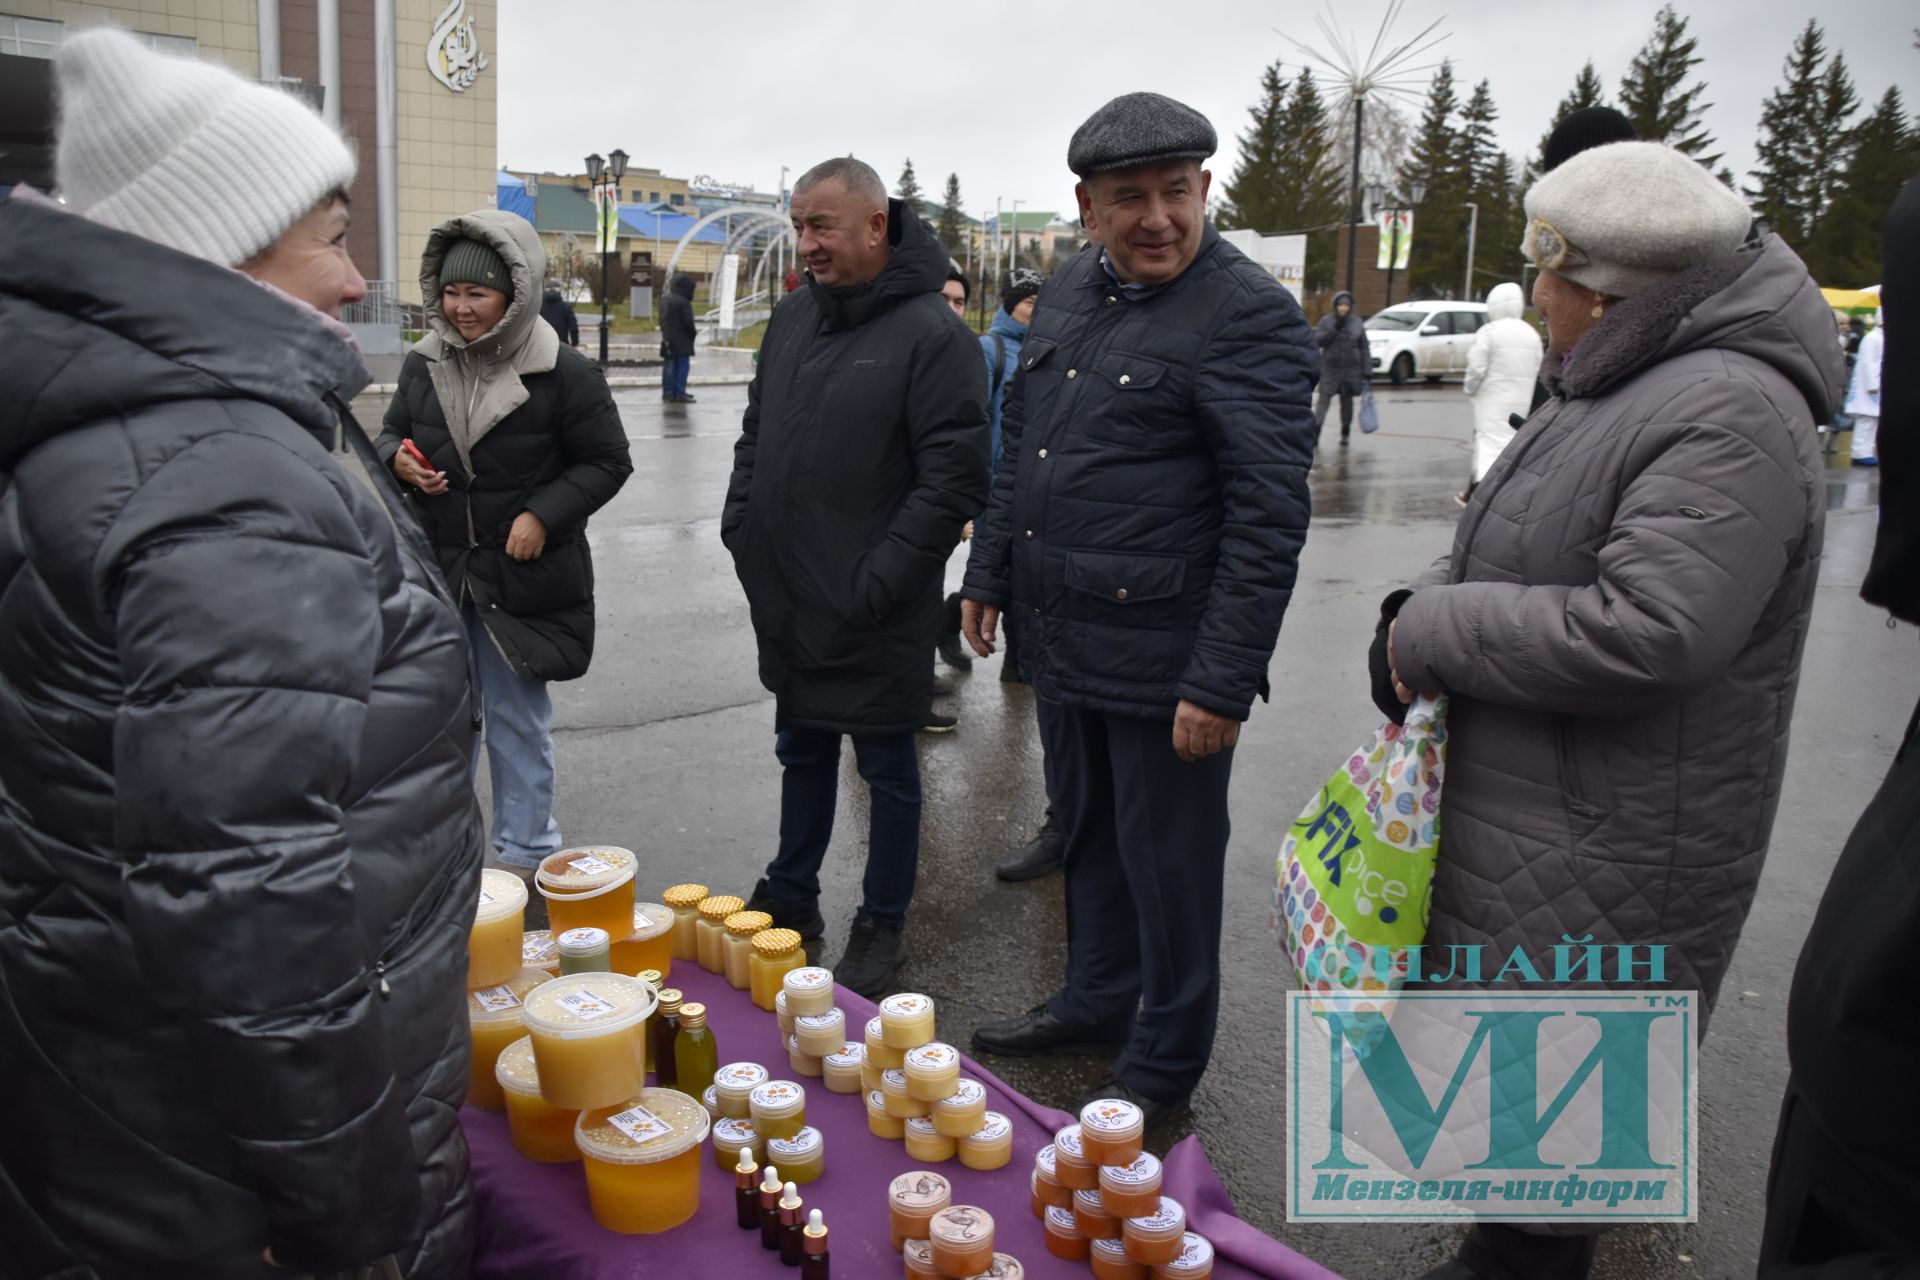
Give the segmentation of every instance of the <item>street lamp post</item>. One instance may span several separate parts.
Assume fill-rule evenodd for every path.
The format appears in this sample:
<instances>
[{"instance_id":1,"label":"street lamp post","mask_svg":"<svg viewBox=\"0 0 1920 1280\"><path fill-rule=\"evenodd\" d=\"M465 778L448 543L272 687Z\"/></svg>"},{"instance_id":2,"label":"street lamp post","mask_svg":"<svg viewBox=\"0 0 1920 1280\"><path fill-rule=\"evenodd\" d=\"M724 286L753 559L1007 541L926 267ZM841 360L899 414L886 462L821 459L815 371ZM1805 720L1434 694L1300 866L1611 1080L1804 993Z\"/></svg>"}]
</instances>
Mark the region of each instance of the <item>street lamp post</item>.
<instances>
[{"instance_id":1,"label":"street lamp post","mask_svg":"<svg viewBox=\"0 0 1920 1280\"><path fill-rule=\"evenodd\" d=\"M1479 209L1477 202L1469 201L1463 204L1471 211L1464 285L1463 300L1471 301L1474 295L1473 280L1475 269L1475 256L1477 245L1477 224Z\"/></svg>"},{"instance_id":2,"label":"street lamp post","mask_svg":"<svg viewBox=\"0 0 1920 1280\"><path fill-rule=\"evenodd\" d=\"M1392 207L1382 207L1387 199L1385 184L1377 179L1371 184L1370 193L1375 210L1389 214L1391 232L1388 259L1385 306L1391 306L1393 285L1401 240L1400 216L1419 204L1424 197L1426 184L1419 180L1412 181L1408 187L1406 204L1402 205L1396 197Z\"/></svg>"},{"instance_id":3,"label":"street lamp post","mask_svg":"<svg viewBox=\"0 0 1920 1280\"><path fill-rule=\"evenodd\" d=\"M1011 256L1008 274L1018 268L1019 238L1020 232L1018 218L1022 200L1017 199L1012 202L1013 214L1013 221L1011 245Z\"/></svg>"},{"instance_id":4,"label":"street lamp post","mask_svg":"<svg viewBox=\"0 0 1920 1280\"><path fill-rule=\"evenodd\" d=\"M610 311L610 264L617 242L617 212L611 228L607 224L605 203L609 198L600 181L604 173L608 180L606 186L613 188L611 202L617 210L617 189L626 169L628 157L623 149L614 149L605 160L597 153L587 156L585 162L590 184L595 193L596 234L602 260L602 311L599 342L599 363L603 372L609 365Z\"/></svg>"}]
</instances>

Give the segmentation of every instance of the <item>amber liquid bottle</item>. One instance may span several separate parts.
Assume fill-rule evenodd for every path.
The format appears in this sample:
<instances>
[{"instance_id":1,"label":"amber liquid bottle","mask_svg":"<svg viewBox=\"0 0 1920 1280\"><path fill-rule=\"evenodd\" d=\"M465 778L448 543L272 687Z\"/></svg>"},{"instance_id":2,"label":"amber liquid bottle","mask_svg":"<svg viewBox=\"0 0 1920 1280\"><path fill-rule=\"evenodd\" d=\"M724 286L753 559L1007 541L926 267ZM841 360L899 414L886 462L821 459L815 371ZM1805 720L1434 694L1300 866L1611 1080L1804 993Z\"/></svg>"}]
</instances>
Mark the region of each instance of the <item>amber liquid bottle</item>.
<instances>
[{"instance_id":1,"label":"amber liquid bottle","mask_svg":"<svg viewBox=\"0 0 1920 1280\"><path fill-rule=\"evenodd\" d=\"M770 1164L764 1170L765 1177L758 1190L758 1223L760 1228L762 1248L770 1251L779 1249L779 1210L778 1203L783 1191L776 1167Z\"/></svg>"},{"instance_id":2,"label":"amber liquid bottle","mask_svg":"<svg viewBox=\"0 0 1920 1280\"><path fill-rule=\"evenodd\" d=\"M676 1073L675 1089L691 1097L699 1098L713 1083L718 1064L717 1044L711 1031L706 1026L706 1007L698 1002L681 1005L679 1016L679 1027L673 1048Z\"/></svg>"},{"instance_id":3,"label":"amber liquid bottle","mask_svg":"<svg viewBox=\"0 0 1920 1280\"><path fill-rule=\"evenodd\" d=\"M750 1151L742 1148L736 1168L736 1184L735 1197L737 1226L742 1229L753 1229L759 1226L759 1193L756 1178L758 1167Z\"/></svg>"},{"instance_id":4,"label":"amber liquid bottle","mask_svg":"<svg viewBox=\"0 0 1920 1280\"><path fill-rule=\"evenodd\" d=\"M801 1280L830 1280L830 1261L828 1245L828 1231L823 1221L821 1209L811 1210L808 1224L803 1231L802 1244Z\"/></svg>"},{"instance_id":5,"label":"amber liquid bottle","mask_svg":"<svg viewBox=\"0 0 1920 1280\"><path fill-rule=\"evenodd\" d=\"M674 988L660 991L658 1010L649 1023L648 1034L651 1040L651 1059L655 1072L655 1084L661 1087L677 1088L678 1075L675 1046L680 1030L680 1016L682 993Z\"/></svg>"},{"instance_id":6,"label":"amber liquid bottle","mask_svg":"<svg viewBox=\"0 0 1920 1280\"><path fill-rule=\"evenodd\" d=\"M797 1192L795 1184L789 1181L785 1184L783 1195L779 1203L779 1256L784 1265L796 1267L803 1261L802 1242L806 1219L802 1199Z\"/></svg>"}]
</instances>

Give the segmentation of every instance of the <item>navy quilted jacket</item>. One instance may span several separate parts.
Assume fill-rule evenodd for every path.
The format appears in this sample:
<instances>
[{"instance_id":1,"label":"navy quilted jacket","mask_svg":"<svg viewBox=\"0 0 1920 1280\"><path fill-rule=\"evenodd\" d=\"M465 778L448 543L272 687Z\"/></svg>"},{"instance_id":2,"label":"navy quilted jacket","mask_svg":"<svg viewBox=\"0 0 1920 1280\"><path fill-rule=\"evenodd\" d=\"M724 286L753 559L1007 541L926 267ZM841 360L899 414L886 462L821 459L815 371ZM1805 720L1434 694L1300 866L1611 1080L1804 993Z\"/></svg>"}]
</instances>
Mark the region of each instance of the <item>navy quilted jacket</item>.
<instances>
[{"instance_id":1,"label":"navy quilted jacket","mask_svg":"<svg viewBox=\"0 0 1920 1280\"><path fill-rule=\"evenodd\" d=\"M1180 699L1241 720L1265 689L1265 673L1294 584L1309 517L1308 471L1315 437L1309 400L1320 371L1313 335L1291 295L1209 226L1195 262L1172 284L1136 295L1116 284L1093 248L1073 260L1045 285L1005 410L1002 457L971 553L964 595L1008 610L1020 626L1022 667L1041 697L1103 710L1171 718Z\"/></svg>"}]
</instances>

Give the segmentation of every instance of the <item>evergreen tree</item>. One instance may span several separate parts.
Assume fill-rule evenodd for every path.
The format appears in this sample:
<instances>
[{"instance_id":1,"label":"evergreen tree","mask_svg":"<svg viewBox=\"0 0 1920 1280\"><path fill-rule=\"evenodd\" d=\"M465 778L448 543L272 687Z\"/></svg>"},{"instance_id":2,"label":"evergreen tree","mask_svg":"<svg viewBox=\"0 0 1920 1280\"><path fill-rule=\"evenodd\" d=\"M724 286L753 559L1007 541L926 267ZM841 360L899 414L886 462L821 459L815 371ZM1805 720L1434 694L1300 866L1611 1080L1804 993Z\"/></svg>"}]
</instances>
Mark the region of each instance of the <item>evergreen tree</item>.
<instances>
[{"instance_id":1,"label":"evergreen tree","mask_svg":"<svg viewBox=\"0 0 1920 1280\"><path fill-rule=\"evenodd\" d=\"M1260 101L1249 109L1252 126L1239 135L1240 154L1226 188L1218 219L1219 225L1270 231L1282 229L1278 220L1282 198L1281 188L1286 179L1280 158L1283 144L1282 122L1287 106L1288 87L1281 77L1281 64L1277 61L1263 70Z\"/></svg>"},{"instance_id":2,"label":"evergreen tree","mask_svg":"<svg viewBox=\"0 0 1920 1280\"><path fill-rule=\"evenodd\" d=\"M1517 208L1515 183L1511 159L1501 151L1494 158L1474 188L1470 197L1478 206L1478 217L1472 297L1481 299L1493 285L1506 281L1518 282L1522 260L1520 253L1521 227L1516 221Z\"/></svg>"},{"instance_id":3,"label":"evergreen tree","mask_svg":"<svg viewBox=\"0 0 1920 1280\"><path fill-rule=\"evenodd\" d=\"M965 225L960 185L957 173L950 173L946 183L943 205L940 212L937 233L951 256L964 256Z\"/></svg>"},{"instance_id":4,"label":"evergreen tree","mask_svg":"<svg viewBox=\"0 0 1920 1280\"><path fill-rule=\"evenodd\" d=\"M1842 174L1848 166L1855 144L1851 120L1859 105L1859 99L1845 64L1843 55L1836 51L1821 82L1818 115L1812 139L1812 182L1815 221L1821 217L1832 202Z\"/></svg>"},{"instance_id":5,"label":"evergreen tree","mask_svg":"<svg viewBox=\"0 0 1920 1280\"><path fill-rule=\"evenodd\" d=\"M908 158L899 177L895 194L901 201L917 211L924 196L917 180L912 161Z\"/></svg>"},{"instance_id":6,"label":"evergreen tree","mask_svg":"<svg viewBox=\"0 0 1920 1280\"><path fill-rule=\"evenodd\" d=\"M1338 230L1347 220L1345 183L1336 162L1331 120L1310 68L1303 68L1294 85L1280 126L1283 142L1282 169L1289 189L1281 203L1281 217L1275 231L1307 230L1309 237L1305 285L1311 291L1332 285Z\"/></svg>"},{"instance_id":7,"label":"evergreen tree","mask_svg":"<svg viewBox=\"0 0 1920 1280\"><path fill-rule=\"evenodd\" d=\"M1669 3L1657 13L1652 35L1632 61L1620 87L1621 106L1642 140L1667 143L1711 170L1722 158L1718 151L1709 152L1716 142L1702 124L1702 115L1713 104L1701 101L1707 85L1701 80L1686 86L1693 69L1705 60L1697 51L1698 40L1687 36L1687 23Z\"/></svg>"},{"instance_id":8,"label":"evergreen tree","mask_svg":"<svg viewBox=\"0 0 1920 1280\"><path fill-rule=\"evenodd\" d=\"M1878 282L1883 267L1881 223L1904 181L1920 166L1920 137L1911 125L1899 89L1889 87L1872 114L1852 134L1853 149L1829 205L1813 231L1803 256L1816 281L1832 287L1858 287Z\"/></svg>"},{"instance_id":9,"label":"evergreen tree","mask_svg":"<svg viewBox=\"0 0 1920 1280\"><path fill-rule=\"evenodd\" d=\"M1583 66L1572 89L1561 101L1551 117L1547 132L1542 135L1537 153L1530 161L1531 168L1536 172L1544 170L1546 149L1553 129L1574 112L1588 108L1607 105L1604 84L1590 58Z\"/></svg>"},{"instance_id":10,"label":"evergreen tree","mask_svg":"<svg viewBox=\"0 0 1920 1280\"><path fill-rule=\"evenodd\" d=\"M1493 125L1499 116L1492 99L1489 80L1482 79L1476 86L1461 116L1460 142L1461 150L1460 160L1463 179L1470 190L1477 190L1491 168L1498 152Z\"/></svg>"},{"instance_id":11,"label":"evergreen tree","mask_svg":"<svg viewBox=\"0 0 1920 1280\"><path fill-rule=\"evenodd\" d=\"M1812 171L1814 150L1812 132L1816 126L1821 95L1821 67L1826 55L1819 25L1810 20L1795 41L1783 67L1784 82L1769 95L1763 104L1757 153L1758 166L1748 174L1756 181L1745 192L1756 213L1770 221L1776 231L1792 245L1803 246L1817 215L1816 181Z\"/></svg>"},{"instance_id":12,"label":"evergreen tree","mask_svg":"<svg viewBox=\"0 0 1920 1280\"><path fill-rule=\"evenodd\" d=\"M1401 170L1399 189L1388 193L1390 200L1405 196L1415 180L1425 183L1423 199L1417 209L1408 275L1410 289L1399 296L1443 296L1459 289L1464 266L1467 191L1464 138L1452 121L1458 105L1450 59L1442 63L1431 84L1409 160Z\"/></svg>"}]
</instances>

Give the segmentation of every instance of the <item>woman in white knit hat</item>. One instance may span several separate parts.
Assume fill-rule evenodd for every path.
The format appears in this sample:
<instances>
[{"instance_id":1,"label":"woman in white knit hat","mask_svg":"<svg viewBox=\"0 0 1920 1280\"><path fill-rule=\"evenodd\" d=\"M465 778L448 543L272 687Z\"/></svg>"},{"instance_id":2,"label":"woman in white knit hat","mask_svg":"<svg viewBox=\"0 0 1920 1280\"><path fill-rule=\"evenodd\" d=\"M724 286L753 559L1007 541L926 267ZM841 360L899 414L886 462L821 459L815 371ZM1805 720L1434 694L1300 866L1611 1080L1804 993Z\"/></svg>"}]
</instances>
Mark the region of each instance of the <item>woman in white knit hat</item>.
<instances>
[{"instance_id":1,"label":"woman in white knit hat","mask_svg":"<svg viewBox=\"0 0 1920 1280\"><path fill-rule=\"evenodd\" d=\"M467 652L458 614L390 480L384 502L331 457L341 435L375 456L343 407L368 377L338 310L365 290L343 246L355 159L339 135L296 99L204 62L160 56L121 31L74 34L56 52L56 175L64 206L17 192L0 211L0 742L0 1068L10 1104L0 1132L0 1270L12 1275L247 1277L337 1271L393 1259L414 1279L468 1274L473 1205L458 1114L467 1081L466 954L484 838L467 775L473 740Z\"/></svg>"},{"instance_id":2,"label":"woman in white knit hat","mask_svg":"<svg viewBox=\"0 0 1920 1280\"><path fill-rule=\"evenodd\" d=\"M1798 257L1775 236L1750 240L1746 205L1693 160L1663 145L1624 141L1575 156L1529 189L1524 253L1542 270L1533 295L1551 331L1543 375L1553 397L1530 417L1474 492L1447 555L1386 603L1376 641L1376 702L1396 716L1415 689L1448 693L1451 742L1425 953L1437 957L1476 947L1489 973L1517 950L1552 975L1554 947L1572 940L1664 959L1615 982L1698 992L1703 1029L1757 886L1780 793L1791 713L1820 557L1825 490L1815 425L1831 420L1841 368L1829 311ZM1483 1222L1431 1280L1557 1280L1589 1274L1594 1237L1543 1235Z\"/></svg>"}]
</instances>

